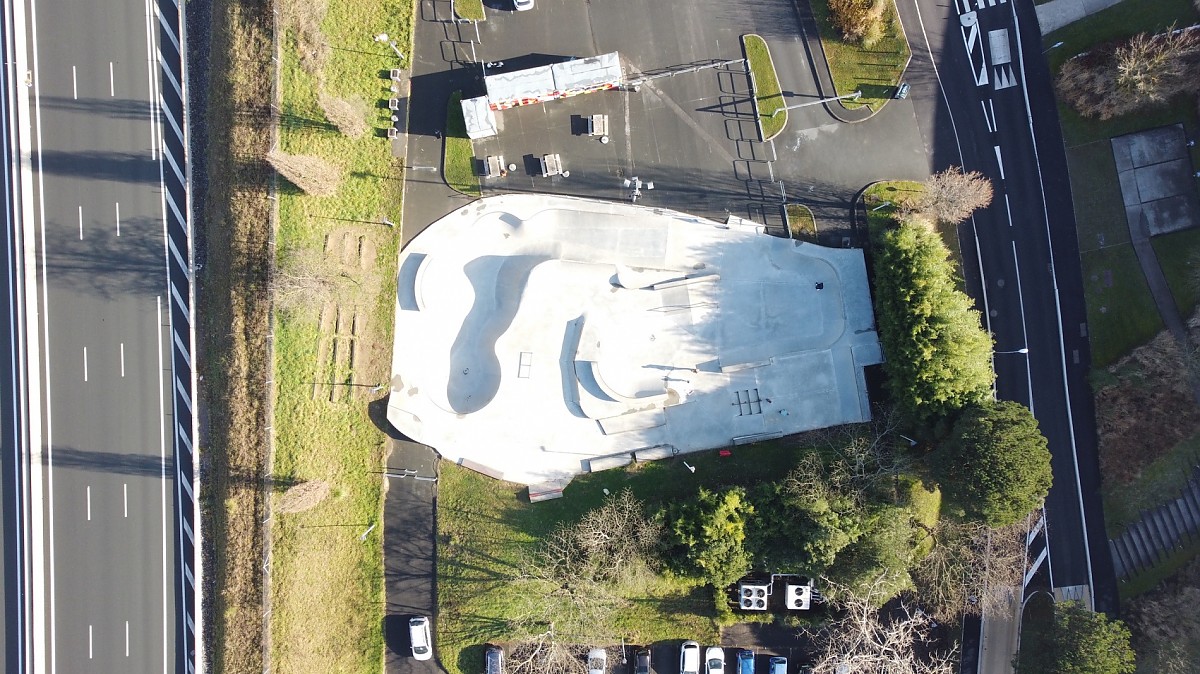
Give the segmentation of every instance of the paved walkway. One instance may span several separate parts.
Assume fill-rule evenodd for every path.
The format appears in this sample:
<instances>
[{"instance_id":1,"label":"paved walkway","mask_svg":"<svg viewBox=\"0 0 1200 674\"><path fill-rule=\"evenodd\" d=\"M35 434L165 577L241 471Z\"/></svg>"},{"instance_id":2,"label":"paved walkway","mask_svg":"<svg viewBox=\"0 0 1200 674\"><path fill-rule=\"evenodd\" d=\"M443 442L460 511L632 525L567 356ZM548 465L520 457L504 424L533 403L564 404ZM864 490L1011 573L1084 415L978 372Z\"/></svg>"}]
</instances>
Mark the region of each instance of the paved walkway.
<instances>
[{"instance_id":1,"label":"paved walkway","mask_svg":"<svg viewBox=\"0 0 1200 674\"><path fill-rule=\"evenodd\" d=\"M1117 4L1122 0L1053 0L1049 2L1036 7L1041 34L1045 35L1064 26L1090 15Z\"/></svg>"}]
</instances>

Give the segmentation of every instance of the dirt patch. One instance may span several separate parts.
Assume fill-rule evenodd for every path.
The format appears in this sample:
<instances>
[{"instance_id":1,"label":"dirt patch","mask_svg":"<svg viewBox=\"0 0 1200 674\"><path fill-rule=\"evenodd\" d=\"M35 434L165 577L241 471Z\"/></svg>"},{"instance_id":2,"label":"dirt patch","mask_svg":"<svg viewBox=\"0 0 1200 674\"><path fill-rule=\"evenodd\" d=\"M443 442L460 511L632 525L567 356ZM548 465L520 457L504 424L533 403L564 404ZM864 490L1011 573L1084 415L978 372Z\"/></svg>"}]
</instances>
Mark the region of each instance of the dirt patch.
<instances>
[{"instance_id":1,"label":"dirt patch","mask_svg":"<svg viewBox=\"0 0 1200 674\"><path fill-rule=\"evenodd\" d=\"M323 501L330 493L331 489L329 483L321 480L314 480L301 483L287 489L274 508L274 512L281 514L289 514L302 512L312 509Z\"/></svg>"},{"instance_id":2,"label":"dirt patch","mask_svg":"<svg viewBox=\"0 0 1200 674\"><path fill-rule=\"evenodd\" d=\"M1139 477L1143 468L1183 440L1200 432L1200 407L1192 395L1187 376L1187 359L1169 333L1165 331L1106 370L1105 382L1095 393L1102 479L1113 484L1127 484ZM1194 316L1189 325L1193 344L1200 338L1199 320Z\"/></svg>"},{"instance_id":3,"label":"dirt patch","mask_svg":"<svg viewBox=\"0 0 1200 674\"><path fill-rule=\"evenodd\" d=\"M1132 643L1138 656L1139 671L1169 674L1200 671L1200 616L1194 608L1200 603L1200 559L1193 559L1190 563L1152 591L1138 597L1126 608L1126 618L1133 635Z\"/></svg>"}]
</instances>

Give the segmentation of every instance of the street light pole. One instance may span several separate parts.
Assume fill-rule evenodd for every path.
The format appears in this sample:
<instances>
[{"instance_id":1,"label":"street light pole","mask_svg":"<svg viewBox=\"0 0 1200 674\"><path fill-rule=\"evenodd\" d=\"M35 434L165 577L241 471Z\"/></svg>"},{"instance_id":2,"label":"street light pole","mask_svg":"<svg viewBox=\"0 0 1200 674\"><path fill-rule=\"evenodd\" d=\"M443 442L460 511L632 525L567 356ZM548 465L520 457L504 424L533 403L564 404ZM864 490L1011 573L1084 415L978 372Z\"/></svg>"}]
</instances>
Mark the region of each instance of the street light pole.
<instances>
[{"instance_id":1,"label":"street light pole","mask_svg":"<svg viewBox=\"0 0 1200 674\"><path fill-rule=\"evenodd\" d=\"M771 116L772 118L781 111L787 110L791 110L814 105L822 104L828 102L845 99L856 100L861 97L861 91L857 90L850 94L820 99L816 100L789 106L785 106L774 111Z\"/></svg>"},{"instance_id":2,"label":"street light pole","mask_svg":"<svg viewBox=\"0 0 1200 674\"><path fill-rule=\"evenodd\" d=\"M1005 351L995 351L993 355L1014 354L1028 354L1029 351L1027 347L1023 347L1017 350Z\"/></svg>"}]
</instances>

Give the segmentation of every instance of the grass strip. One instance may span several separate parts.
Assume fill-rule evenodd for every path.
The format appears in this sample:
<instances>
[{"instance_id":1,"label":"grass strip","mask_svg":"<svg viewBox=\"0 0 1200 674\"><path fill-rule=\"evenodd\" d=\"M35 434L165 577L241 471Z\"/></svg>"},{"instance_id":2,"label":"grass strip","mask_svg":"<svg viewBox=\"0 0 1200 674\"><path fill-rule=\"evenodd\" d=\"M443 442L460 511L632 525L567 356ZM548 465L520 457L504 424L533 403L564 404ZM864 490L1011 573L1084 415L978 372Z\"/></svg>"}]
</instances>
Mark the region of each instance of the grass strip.
<instances>
[{"instance_id":1,"label":"grass strip","mask_svg":"<svg viewBox=\"0 0 1200 674\"><path fill-rule=\"evenodd\" d=\"M793 238L815 243L817 239L817 230L814 216L809 208L802 204L787 204L786 209L790 233Z\"/></svg>"},{"instance_id":2,"label":"grass strip","mask_svg":"<svg viewBox=\"0 0 1200 674\"><path fill-rule=\"evenodd\" d=\"M454 12L460 18L465 20L478 21L485 20L484 6L481 0L454 0Z\"/></svg>"},{"instance_id":3,"label":"grass strip","mask_svg":"<svg viewBox=\"0 0 1200 674\"><path fill-rule=\"evenodd\" d=\"M767 44L761 36L751 34L742 36L743 46L754 81L754 89L764 140L774 138L785 128L788 114L776 71Z\"/></svg>"},{"instance_id":4,"label":"grass strip","mask_svg":"<svg viewBox=\"0 0 1200 674\"><path fill-rule=\"evenodd\" d=\"M266 285L269 263L270 201L266 199L272 176L263 159L270 145L269 116L246 113L263 109L264 92L270 92L272 67L271 15L268 5L230 0L213 0L211 11L210 85L204 117L207 128L207 192L197 230L202 239L207 263L200 273L197 311L201 400L206 411L204 444L205 480L201 496L208 543L203 552L209 573L203 610L210 619L204 649L211 654L214 673L262 671L262 515L264 511L263 470L267 449L265 430L270 423L265 382L271 378L266 346L268 331L268 296L258 290Z\"/></svg>"},{"instance_id":5,"label":"grass strip","mask_svg":"<svg viewBox=\"0 0 1200 674\"><path fill-rule=\"evenodd\" d=\"M451 95L447 108L447 114L445 127L443 172L445 181L450 187L463 194L470 196L480 196L481 191L478 177L475 170L475 158L471 141L467 136L464 118L461 107L461 91L456 91Z\"/></svg>"},{"instance_id":6,"label":"grass strip","mask_svg":"<svg viewBox=\"0 0 1200 674\"><path fill-rule=\"evenodd\" d=\"M1176 498L1191 478L1193 469L1200 458L1200 435L1195 435L1178 443L1167 452L1143 468L1133 482L1123 482L1112 480L1102 482L1102 495L1106 530L1110 539L1121 535L1126 527L1140 518L1142 511L1152 509Z\"/></svg>"},{"instance_id":7,"label":"grass strip","mask_svg":"<svg viewBox=\"0 0 1200 674\"><path fill-rule=\"evenodd\" d=\"M1137 346L1146 342L1164 328L1131 243L1125 243L1097 250L1082 252L1080 256L1082 269L1093 367L1098 368L1111 364Z\"/></svg>"},{"instance_id":8,"label":"grass strip","mask_svg":"<svg viewBox=\"0 0 1200 674\"><path fill-rule=\"evenodd\" d=\"M1200 229L1190 229L1151 238L1151 242L1180 312L1185 319L1193 314L1200 300Z\"/></svg>"},{"instance_id":9,"label":"grass strip","mask_svg":"<svg viewBox=\"0 0 1200 674\"><path fill-rule=\"evenodd\" d=\"M321 30L326 42L357 47L333 50L315 73L301 65L293 32L285 34L282 63L282 124L280 142L284 152L316 155L341 167L344 177L335 195L317 198L290 189L280 194L277 243L280 254L308 251L320 260L323 273L353 280L354 296L342 296L320 306L278 314L275 325L276 381L274 480L283 485L320 481L329 484L331 494L306 512L275 514L272 531L271 642L272 670L304 674L322 672L377 672L383 651L383 608L381 526L359 537L382 517L381 467L385 436L368 414L370 388L388 379L398 232L378 222L400 220L401 168L386 141L388 81L380 75L396 65L396 54L371 42L370 36L384 31L395 36L411 52L412 4L401 0L331 0ZM318 100L321 95L369 102L371 132L357 139L342 134L327 123Z\"/></svg>"},{"instance_id":10,"label":"grass strip","mask_svg":"<svg viewBox=\"0 0 1200 674\"><path fill-rule=\"evenodd\" d=\"M811 0L812 11L818 28L825 57L828 63L836 92L840 97L861 90L862 96L856 101L844 100L840 103L849 110L865 105L876 111L892 98L908 63L911 54L903 27L893 2L889 0L883 18L884 34L878 43L869 48L843 41L830 19L830 12L827 0Z\"/></svg>"}]
</instances>

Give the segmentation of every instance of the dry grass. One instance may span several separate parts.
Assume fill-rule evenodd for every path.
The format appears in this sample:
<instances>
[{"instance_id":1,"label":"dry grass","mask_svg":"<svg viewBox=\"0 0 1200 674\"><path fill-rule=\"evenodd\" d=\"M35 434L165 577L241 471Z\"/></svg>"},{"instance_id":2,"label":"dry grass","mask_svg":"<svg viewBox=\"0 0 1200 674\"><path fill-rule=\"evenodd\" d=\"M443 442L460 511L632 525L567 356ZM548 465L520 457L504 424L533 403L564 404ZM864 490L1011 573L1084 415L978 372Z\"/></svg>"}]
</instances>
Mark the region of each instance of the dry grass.
<instances>
[{"instance_id":1,"label":"dry grass","mask_svg":"<svg viewBox=\"0 0 1200 674\"><path fill-rule=\"evenodd\" d=\"M262 472L267 449L263 430L269 421L264 382L269 378L265 339L269 331L266 295L256 290L265 287L269 245L269 169L262 160L269 146L269 119L262 93L271 89L270 7L267 3L242 0L214 0L212 10L211 85L207 112L209 191L202 220L208 260L199 295L201 365L204 375L200 393L208 414L206 427L204 512L210 544L206 549L210 581L205 608L211 624L206 649L212 656L213 672L249 672L262 670L262 593L261 580L263 491Z\"/></svg>"}]
</instances>

